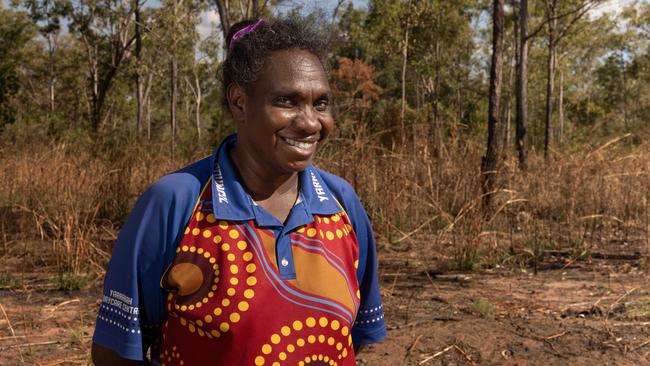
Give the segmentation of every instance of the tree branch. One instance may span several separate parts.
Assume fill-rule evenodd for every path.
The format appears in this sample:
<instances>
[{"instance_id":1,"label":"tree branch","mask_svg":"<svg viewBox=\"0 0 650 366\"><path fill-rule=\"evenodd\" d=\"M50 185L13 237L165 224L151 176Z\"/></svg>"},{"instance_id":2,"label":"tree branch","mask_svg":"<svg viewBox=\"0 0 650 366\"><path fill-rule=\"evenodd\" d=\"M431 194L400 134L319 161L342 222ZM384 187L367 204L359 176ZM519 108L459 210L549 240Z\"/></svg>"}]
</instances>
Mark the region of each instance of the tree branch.
<instances>
[{"instance_id":1,"label":"tree branch","mask_svg":"<svg viewBox=\"0 0 650 366\"><path fill-rule=\"evenodd\" d=\"M534 37L550 22L554 20L558 20L574 14L579 13L589 7L585 12L589 10L592 5L593 5L600 0L586 0L581 3L578 7L569 11L558 15L554 17L549 17L545 19L531 32L526 35L526 41ZM583 12L581 16L585 14Z\"/></svg>"}]
</instances>

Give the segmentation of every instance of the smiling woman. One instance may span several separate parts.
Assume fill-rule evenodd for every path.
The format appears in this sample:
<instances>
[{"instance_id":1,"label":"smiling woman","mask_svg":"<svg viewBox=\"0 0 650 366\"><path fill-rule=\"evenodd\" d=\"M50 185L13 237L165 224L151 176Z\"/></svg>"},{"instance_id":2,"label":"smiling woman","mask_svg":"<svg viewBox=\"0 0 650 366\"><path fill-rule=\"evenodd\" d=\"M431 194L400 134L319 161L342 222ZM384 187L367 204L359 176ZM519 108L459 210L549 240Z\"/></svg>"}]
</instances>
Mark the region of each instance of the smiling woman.
<instances>
[{"instance_id":1,"label":"smiling woman","mask_svg":"<svg viewBox=\"0 0 650 366\"><path fill-rule=\"evenodd\" d=\"M377 278L375 243L367 215L352 187L346 181L310 165L320 143L327 137L334 124L330 106L330 91L324 59L326 40L305 21L281 19L272 21L246 21L234 25L227 40L229 52L223 66L224 101L235 123L236 133L225 139L212 156L160 179L140 198L120 233L106 275L103 298L93 339L93 361L99 365L138 364L171 365L355 365L355 348L384 339L386 333Z\"/></svg>"}]
</instances>

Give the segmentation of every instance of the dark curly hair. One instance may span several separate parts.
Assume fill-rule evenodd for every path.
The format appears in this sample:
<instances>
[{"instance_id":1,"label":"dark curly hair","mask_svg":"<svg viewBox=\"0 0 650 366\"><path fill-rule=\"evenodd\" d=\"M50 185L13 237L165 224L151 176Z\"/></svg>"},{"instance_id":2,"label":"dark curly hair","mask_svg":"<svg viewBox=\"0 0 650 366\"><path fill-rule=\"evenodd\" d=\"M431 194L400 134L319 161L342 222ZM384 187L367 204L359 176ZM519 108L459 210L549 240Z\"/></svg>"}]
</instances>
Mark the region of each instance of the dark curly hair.
<instances>
[{"instance_id":1,"label":"dark curly hair","mask_svg":"<svg viewBox=\"0 0 650 366\"><path fill-rule=\"evenodd\" d=\"M256 23L258 20L246 20L236 23L230 28L226 41L228 53L226 58L221 67L222 95L223 106L228 110L227 89L231 83L235 83L243 87L246 93L250 95L252 86L257 80L259 72L261 71L268 56L275 51L290 49L299 49L308 51L318 57L323 67L327 70L326 56L329 50L329 38L316 21L309 17L295 17L273 19L240 38L232 46L230 43L235 33L247 26Z\"/></svg>"}]
</instances>

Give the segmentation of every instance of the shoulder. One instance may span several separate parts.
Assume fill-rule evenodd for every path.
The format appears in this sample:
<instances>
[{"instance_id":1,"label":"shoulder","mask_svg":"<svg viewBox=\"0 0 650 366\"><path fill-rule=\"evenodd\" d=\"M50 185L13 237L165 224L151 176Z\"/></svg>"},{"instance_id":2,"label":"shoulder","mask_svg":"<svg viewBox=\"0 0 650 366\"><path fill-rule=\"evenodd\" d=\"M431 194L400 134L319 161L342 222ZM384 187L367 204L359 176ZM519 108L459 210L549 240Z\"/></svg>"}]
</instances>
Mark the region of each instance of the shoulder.
<instances>
[{"instance_id":1,"label":"shoulder","mask_svg":"<svg viewBox=\"0 0 650 366\"><path fill-rule=\"evenodd\" d=\"M321 169L314 167L315 170L331 193L339 202L349 214L352 213L356 213L359 209L363 210L363 207L352 185L344 179L336 175Z\"/></svg>"},{"instance_id":2,"label":"shoulder","mask_svg":"<svg viewBox=\"0 0 650 366\"><path fill-rule=\"evenodd\" d=\"M316 167L312 167L318 174L322 179L324 183L331 192L337 199L341 198L356 197L356 194L351 184L344 179L327 171L320 169Z\"/></svg>"}]
</instances>

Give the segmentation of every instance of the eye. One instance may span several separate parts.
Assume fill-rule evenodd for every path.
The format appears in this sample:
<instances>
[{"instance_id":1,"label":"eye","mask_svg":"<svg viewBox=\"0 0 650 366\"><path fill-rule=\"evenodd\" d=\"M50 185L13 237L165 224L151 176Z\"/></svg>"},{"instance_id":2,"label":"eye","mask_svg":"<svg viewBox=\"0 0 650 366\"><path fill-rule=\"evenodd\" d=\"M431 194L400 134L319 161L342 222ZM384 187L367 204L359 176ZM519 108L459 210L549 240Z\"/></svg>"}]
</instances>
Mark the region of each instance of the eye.
<instances>
[{"instance_id":1,"label":"eye","mask_svg":"<svg viewBox=\"0 0 650 366\"><path fill-rule=\"evenodd\" d=\"M317 111L322 112L324 112L328 110L329 108L329 100L325 98L321 98L314 103L314 107Z\"/></svg>"},{"instance_id":2,"label":"eye","mask_svg":"<svg viewBox=\"0 0 650 366\"><path fill-rule=\"evenodd\" d=\"M280 97L275 98L274 103L276 105L284 107L289 107L294 105L292 98L282 96Z\"/></svg>"}]
</instances>

